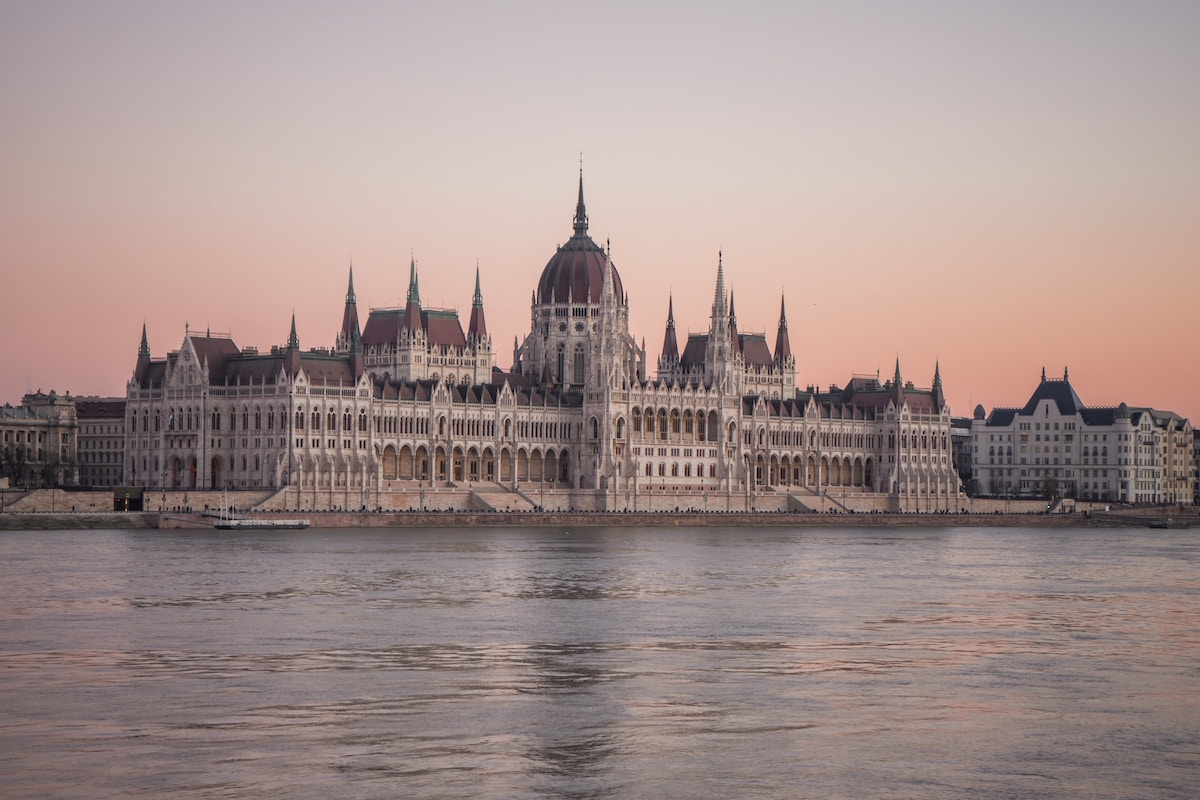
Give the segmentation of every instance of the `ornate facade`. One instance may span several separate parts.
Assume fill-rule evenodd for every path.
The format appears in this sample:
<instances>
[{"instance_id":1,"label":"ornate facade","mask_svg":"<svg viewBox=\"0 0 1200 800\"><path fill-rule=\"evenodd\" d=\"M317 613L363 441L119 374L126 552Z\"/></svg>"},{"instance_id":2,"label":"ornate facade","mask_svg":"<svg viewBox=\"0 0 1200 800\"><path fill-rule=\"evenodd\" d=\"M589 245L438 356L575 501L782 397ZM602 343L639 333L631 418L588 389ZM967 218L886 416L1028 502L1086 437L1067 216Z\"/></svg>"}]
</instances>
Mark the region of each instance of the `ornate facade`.
<instances>
[{"instance_id":1,"label":"ornate facade","mask_svg":"<svg viewBox=\"0 0 1200 800\"><path fill-rule=\"evenodd\" d=\"M1172 412L1122 405L1106 408L1085 406L1071 385L1066 368L1061 380L1047 378L1044 369L1039 384L1023 408L995 408L987 415L982 405L976 408L972 426L974 495L997 497L1064 499L1150 504L1192 504L1196 481L1190 462L1194 430L1188 420Z\"/></svg>"},{"instance_id":2,"label":"ornate facade","mask_svg":"<svg viewBox=\"0 0 1200 800\"><path fill-rule=\"evenodd\" d=\"M301 350L294 319L288 341L265 354L238 348L228 336L187 332L180 348L161 360L151 358L145 327L127 397L126 478L131 484L155 488L269 490L283 496L288 507L408 507L457 493L478 508L665 509L957 510L961 493L951 459L950 418L937 369L930 390L902 380L898 361L893 379L854 377L846 387L798 390L783 301L773 351L763 334L741 333L719 256L708 332L691 335L680 352L671 300L655 377L648 377L648 353L629 331L629 299L609 250L590 239L581 177L571 237L546 263L532 296L529 333L514 343L511 370L495 367L477 267L470 317L465 331L455 311L422 308L416 261L412 261L405 307L372 309L361 332L351 270L342 323L332 348Z\"/></svg>"}]
</instances>

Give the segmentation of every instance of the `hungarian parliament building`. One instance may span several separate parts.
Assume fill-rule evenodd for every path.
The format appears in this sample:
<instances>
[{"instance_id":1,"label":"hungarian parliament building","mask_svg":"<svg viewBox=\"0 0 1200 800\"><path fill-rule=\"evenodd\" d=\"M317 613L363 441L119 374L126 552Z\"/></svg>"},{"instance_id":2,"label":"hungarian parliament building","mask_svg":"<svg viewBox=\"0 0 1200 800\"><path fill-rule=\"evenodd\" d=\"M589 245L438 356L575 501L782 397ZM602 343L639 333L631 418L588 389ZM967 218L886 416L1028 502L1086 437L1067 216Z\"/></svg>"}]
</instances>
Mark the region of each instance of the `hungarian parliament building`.
<instances>
[{"instance_id":1,"label":"hungarian parliament building","mask_svg":"<svg viewBox=\"0 0 1200 800\"><path fill-rule=\"evenodd\" d=\"M960 483L952 462L951 419L936 366L928 389L903 379L898 360L892 378L855 376L844 386L798 390L783 298L773 345L763 333L741 333L719 253L708 330L679 340L669 299L661 350L655 357L629 331L629 299L610 251L590 238L581 175L571 237L550 257L533 289L529 332L514 342L510 369L496 366L477 268L471 313L465 327L456 311L424 307L414 260L404 307L372 308L361 326L351 267L342 323L331 346L302 348L293 317L287 343L264 352L237 346L229 336L187 330L179 348L155 359L145 327L126 397L124 482L150 490L257 490L278 496L278 508L394 509L448 507L446 503L477 509L669 510L811 510L950 511L959 509Z\"/></svg>"}]
</instances>

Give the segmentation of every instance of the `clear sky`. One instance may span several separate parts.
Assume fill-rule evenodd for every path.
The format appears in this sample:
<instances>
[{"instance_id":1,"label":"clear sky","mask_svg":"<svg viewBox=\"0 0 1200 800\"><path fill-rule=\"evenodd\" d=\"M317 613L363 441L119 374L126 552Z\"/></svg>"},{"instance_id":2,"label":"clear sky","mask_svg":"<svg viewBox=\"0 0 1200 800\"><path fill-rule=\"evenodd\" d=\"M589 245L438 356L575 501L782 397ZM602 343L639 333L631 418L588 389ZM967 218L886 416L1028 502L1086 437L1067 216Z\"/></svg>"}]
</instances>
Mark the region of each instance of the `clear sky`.
<instances>
[{"instance_id":1,"label":"clear sky","mask_svg":"<svg viewBox=\"0 0 1200 800\"><path fill-rule=\"evenodd\" d=\"M18 402L25 388L123 395L145 321L155 358L181 345L185 323L264 348L285 342L293 309L303 347L333 344L352 259L360 312L404 301L410 255L417 257L423 303L469 311L477 262L498 365L510 366L513 339L528 333L530 295L546 262L571 232L580 151L592 236L608 240L630 298L632 330L658 359L670 292L681 335L706 329L720 249L743 331L775 332L784 292L799 386L843 383L853 374L891 374L898 356L905 378L928 387L938 360L953 412L1025 403L1044 367L1055 377L1066 367L1085 404L1151 405L1200 419L1196 313L1200 277L1200 2L571 3L27 2L0 1L0 402Z\"/></svg>"}]
</instances>

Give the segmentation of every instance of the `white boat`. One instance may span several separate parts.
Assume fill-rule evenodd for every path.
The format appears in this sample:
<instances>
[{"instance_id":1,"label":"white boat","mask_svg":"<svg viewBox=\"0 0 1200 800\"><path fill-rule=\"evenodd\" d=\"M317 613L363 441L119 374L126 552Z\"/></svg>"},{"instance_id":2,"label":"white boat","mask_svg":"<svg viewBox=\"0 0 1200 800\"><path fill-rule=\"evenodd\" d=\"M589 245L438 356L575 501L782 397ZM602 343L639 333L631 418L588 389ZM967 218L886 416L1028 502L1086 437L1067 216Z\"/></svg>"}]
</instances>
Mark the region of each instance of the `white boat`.
<instances>
[{"instance_id":1,"label":"white boat","mask_svg":"<svg viewBox=\"0 0 1200 800\"><path fill-rule=\"evenodd\" d=\"M310 527L310 521L306 519L268 519L246 518L223 518L214 523L214 528L222 530L280 530L303 529Z\"/></svg>"},{"instance_id":2,"label":"white boat","mask_svg":"<svg viewBox=\"0 0 1200 800\"><path fill-rule=\"evenodd\" d=\"M227 493L223 492L223 505L212 527L222 530L284 530L305 529L310 527L310 521L306 519L286 519L235 517L231 515L228 508Z\"/></svg>"}]
</instances>

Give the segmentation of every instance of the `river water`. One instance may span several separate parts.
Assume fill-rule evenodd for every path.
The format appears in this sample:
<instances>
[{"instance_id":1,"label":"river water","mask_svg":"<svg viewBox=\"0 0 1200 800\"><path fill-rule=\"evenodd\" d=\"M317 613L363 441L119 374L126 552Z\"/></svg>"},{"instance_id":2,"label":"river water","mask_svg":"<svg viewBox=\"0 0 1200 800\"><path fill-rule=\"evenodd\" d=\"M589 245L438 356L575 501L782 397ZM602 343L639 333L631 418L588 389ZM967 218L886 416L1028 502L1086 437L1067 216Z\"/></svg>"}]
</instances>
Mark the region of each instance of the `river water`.
<instances>
[{"instance_id":1,"label":"river water","mask_svg":"<svg viewBox=\"0 0 1200 800\"><path fill-rule=\"evenodd\" d=\"M1200 783L1200 539L1189 531L1048 529L734 528L550 529L480 528L236 533L172 531L0 532L0 797L453 798L1194 798Z\"/></svg>"}]
</instances>

